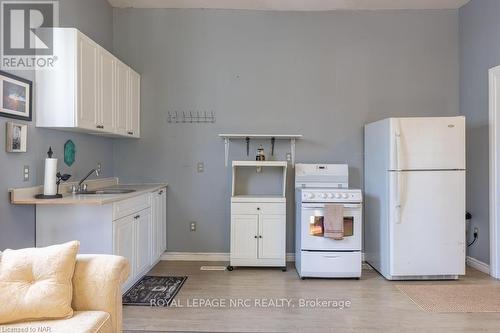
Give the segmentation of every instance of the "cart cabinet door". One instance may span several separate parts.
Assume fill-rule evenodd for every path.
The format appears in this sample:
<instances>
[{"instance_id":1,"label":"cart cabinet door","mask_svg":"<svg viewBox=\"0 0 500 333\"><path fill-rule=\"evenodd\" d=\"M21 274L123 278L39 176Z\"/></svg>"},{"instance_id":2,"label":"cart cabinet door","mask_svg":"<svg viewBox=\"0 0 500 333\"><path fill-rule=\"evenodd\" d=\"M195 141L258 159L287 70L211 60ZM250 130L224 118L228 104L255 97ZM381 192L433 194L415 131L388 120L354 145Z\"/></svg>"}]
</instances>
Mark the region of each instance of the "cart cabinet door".
<instances>
[{"instance_id":1,"label":"cart cabinet door","mask_svg":"<svg viewBox=\"0 0 500 333\"><path fill-rule=\"evenodd\" d=\"M231 258L244 259L257 259L258 228L259 215L255 214L243 214L241 215L233 215L231 221Z\"/></svg>"},{"instance_id":2,"label":"cart cabinet door","mask_svg":"<svg viewBox=\"0 0 500 333\"><path fill-rule=\"evenodd\" d=\"M259 221L259 259L281 259L285 258L286 246L286 219L285 215L279 215L261 214Z\"/></svg>"}]
</instances>

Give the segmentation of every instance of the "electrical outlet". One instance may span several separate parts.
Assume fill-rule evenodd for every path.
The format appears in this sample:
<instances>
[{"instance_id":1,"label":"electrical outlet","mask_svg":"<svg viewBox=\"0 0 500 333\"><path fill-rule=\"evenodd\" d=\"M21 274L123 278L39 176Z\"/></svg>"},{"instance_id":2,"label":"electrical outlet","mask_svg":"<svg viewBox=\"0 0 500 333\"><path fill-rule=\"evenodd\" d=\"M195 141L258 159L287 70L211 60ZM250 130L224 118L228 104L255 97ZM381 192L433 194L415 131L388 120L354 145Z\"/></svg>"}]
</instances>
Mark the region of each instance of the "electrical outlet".
<instances>
[{"instance_id":1,"label":"electrical outlet","mask_svg":"<svg viewBox=\"0 0 500 333\"><path fill-rule=\"evenodd\" d=\"M97 165L97 170L100 175L102 171L102 166L101 162L98 162Z\"/></svg>"},{"instance_id":2,"label":"electrical outlet","mask_svg":"<svg viewBox=\"0 0 500 333\"><path fill-rule=\"evenodd\" d=\"M190 222L190 231L192 232L196 231L196 227L197 223L193 221L194 222Z\"/></svg>"},{"instance_id":3,"label":"electrical outlet","mask_svg":"<svg viewBox=\"0 0 500 333\"><path fill-rule=\"evenodd\" d=\"M289 162L291 162L291 153L287 153L286 156L286 160Z\"/></svg>"},{"instance_id":4,"label":"electrical outlet","mask_svg":"<svg viewBox=\"0 0 500 333\"><path fill-rule=\"evenodd\" d=\"M24 165L23 170L23 181L25 182L29 181L30 173L30 169L28 165Z\"/></svg>"},{"instance_id":5,"label":"electrical outlet","mask_svg":"<svg viewBox=\"0 0 500 333\"><path fill-rule=\"evenodd\" d=\"M197 165L197 172L200 173L204 172L204 163L202 162L198 162Z\"/></svg>"},{"instance_id":6,"label":"electrical outlet","mask_svg":"<svg viewBox=\"0 0 500 333\"><path fill-rule=\"evenodd\" d=\"M476 226L473 231L475 235L478 235L479 231L479 230Z\"/></svg>"}]
</instances>

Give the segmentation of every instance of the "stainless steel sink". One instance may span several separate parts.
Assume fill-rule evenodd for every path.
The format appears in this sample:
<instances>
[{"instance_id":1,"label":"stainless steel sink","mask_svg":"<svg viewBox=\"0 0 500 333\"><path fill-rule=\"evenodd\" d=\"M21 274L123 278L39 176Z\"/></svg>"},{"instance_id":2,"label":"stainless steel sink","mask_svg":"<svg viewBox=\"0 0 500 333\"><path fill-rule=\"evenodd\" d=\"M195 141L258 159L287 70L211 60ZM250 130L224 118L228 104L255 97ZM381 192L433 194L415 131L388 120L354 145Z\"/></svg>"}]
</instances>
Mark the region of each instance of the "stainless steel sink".
<instances>
[{"instance_id":1,"label":"stainless steel sink","mask_svg":"<svg viewBox=\"0 0 500 333\"><path fill-rule=\"evenodd\" d=\"M107 188L103 189L95 190L76 192L75 194L84 195L97 195L102 194L100 195L107 194L125 194L134 192L137 191L133 189L115 188Z\"/></svg>"}]
</instances>

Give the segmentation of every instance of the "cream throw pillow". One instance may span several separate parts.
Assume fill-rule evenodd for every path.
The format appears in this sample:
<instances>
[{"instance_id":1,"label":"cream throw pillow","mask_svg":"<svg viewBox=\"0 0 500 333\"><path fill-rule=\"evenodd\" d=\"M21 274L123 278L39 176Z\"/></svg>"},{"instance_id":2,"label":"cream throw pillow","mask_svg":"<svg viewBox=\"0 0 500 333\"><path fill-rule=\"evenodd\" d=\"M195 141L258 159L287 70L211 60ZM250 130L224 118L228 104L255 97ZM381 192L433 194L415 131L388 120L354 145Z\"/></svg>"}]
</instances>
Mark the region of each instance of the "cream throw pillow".
<instances>
[{"instance_id":1,"label":"cream throw pillow","mask_svg":"<svg viewBox=\"0 0 500 333\"><path fill-rule=\"evenodd\" d=\"M30 248L18 250L5 250L0 257L0 324L19 321L64 318L71 317L73 313L71 306L72 298L72 281L79 245L79 241L73 241L64 244L51 246L43 248Z\"/></svg>"}]
</instances>

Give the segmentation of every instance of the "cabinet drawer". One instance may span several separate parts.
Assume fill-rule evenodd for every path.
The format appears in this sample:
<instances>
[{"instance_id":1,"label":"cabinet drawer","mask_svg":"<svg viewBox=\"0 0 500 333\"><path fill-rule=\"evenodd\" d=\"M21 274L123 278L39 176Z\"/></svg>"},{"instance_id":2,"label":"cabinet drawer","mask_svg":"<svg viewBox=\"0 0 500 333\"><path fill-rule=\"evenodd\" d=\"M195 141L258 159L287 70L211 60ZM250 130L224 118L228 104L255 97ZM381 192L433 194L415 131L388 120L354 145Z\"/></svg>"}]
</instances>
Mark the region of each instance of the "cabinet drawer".
<instances>
[{"instance_id":1,"label":"cabinet drawer","mask_svg":"<svg viewBox=\"0 0 500 333\"><path fill-rule=\"evenodd\" d=\"M135 213L151 206L150 203L150 194L146 194L128 199L113 204L113 221L129 215Z\"/></svg>"},{"instance_id":2,"label":"cabinet drawer","mask_svg":"<svg viewBox=\"0 0 500 333\"><path fill-rule=\"evenodd\" d=\"M267 214L286 215L286 203L242 203L238 202L236 203L232 203L231 208L231 214L256 214L258 213Z\"/></svg>"}]
</instances>

